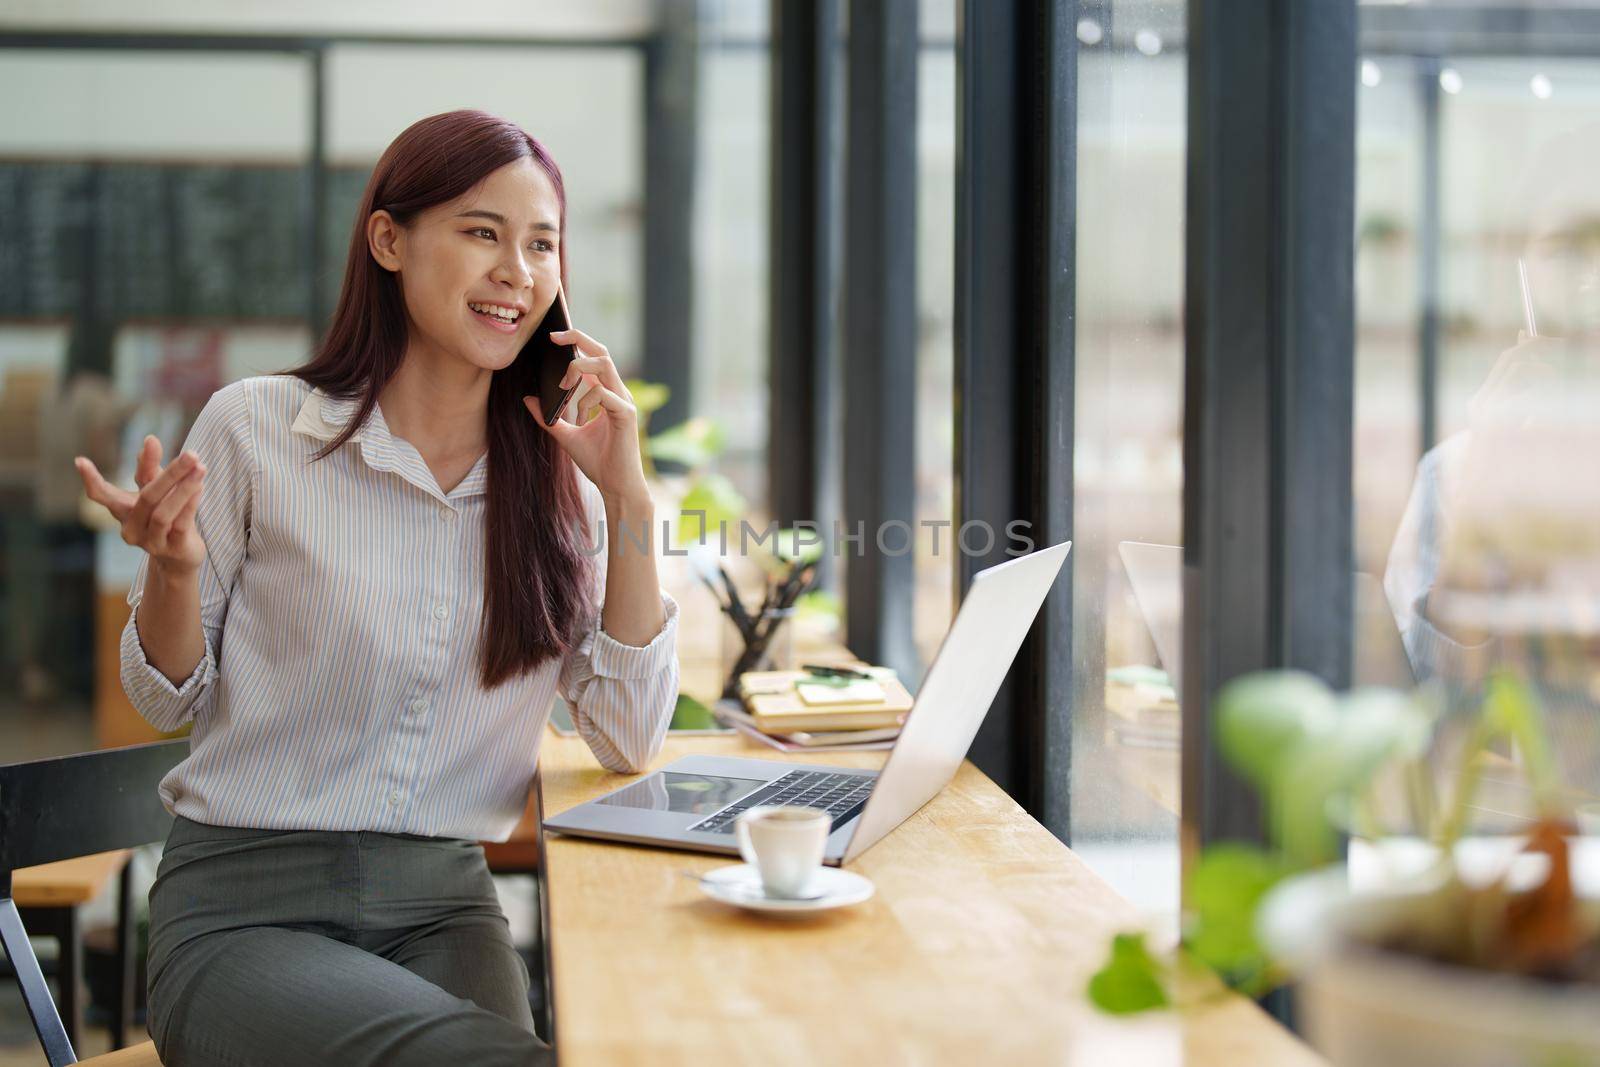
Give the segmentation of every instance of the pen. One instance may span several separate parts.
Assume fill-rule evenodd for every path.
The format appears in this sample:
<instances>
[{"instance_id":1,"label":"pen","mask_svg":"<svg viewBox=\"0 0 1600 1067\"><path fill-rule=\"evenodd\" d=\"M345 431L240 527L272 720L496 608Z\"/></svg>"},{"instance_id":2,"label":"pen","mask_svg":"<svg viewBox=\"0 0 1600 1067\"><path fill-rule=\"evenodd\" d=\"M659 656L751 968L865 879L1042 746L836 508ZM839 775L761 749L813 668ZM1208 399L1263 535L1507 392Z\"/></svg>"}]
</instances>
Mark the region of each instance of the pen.
<instances>
[{"instance_id":1,"label":"pen","mask_svg":"<svg viewBox=\"0 0 1600 1067\"><path fill-rule=\"evenodd\" d=\"M773 601L770 606L777 610L790 609L807 586L813 572L814 564L806 564L796 561L791 567L789 574L777 584Z\"/></svg>"},{"instance_id":2,"label":"pen","mask_svg":"<svg viewBox=\"0 0 1600 1067\"><path fill-rule=\"evenodd\" d=\"M801 669L816 675L850 677L865 679L870 679L874 676L852 668L830 666L815 664L801 664Z\"/></svg>"},{"instance_id":3,"label":"pen","mask_svg":"<svg viewBox=\"0 0 1600 1067\"><path fill-rule=\"evenodd\" d=\"M726 609L741 634L748 643L754 635L756 622L750 618L725 567L718 563L717 570L728 591L729 599Z\"/></svg>"}]
</instances>

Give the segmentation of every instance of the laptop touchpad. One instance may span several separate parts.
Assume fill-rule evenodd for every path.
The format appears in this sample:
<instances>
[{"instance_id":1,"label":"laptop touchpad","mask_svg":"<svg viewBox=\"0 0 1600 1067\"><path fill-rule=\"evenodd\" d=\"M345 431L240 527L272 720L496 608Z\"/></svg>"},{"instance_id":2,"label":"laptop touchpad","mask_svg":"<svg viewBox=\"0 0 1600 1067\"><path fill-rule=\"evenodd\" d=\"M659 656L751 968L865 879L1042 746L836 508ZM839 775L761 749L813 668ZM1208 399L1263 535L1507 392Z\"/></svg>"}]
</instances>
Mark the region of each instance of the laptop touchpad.
<instances>
[{"instance_id":1,"label":"laptop touchpad","mask_svg":"<svg viewBox=\"0 0 1600 1067\"><path fill-rule=\"evenodd\" d=\"M763 781L665 771L660 771L596 801L600 804L702 815L711 814L766 785Z\"/></svg>"}]
</instances>

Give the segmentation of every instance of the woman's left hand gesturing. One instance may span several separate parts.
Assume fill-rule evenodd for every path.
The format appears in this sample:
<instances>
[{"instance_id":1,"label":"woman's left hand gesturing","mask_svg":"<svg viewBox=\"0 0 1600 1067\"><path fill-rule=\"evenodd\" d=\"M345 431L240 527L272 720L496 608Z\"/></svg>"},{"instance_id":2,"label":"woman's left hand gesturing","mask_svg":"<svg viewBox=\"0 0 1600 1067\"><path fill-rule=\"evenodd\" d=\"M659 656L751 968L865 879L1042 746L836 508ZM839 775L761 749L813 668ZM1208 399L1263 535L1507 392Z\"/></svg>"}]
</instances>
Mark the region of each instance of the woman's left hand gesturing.
<instances>
[{"instance_id":1,"label":"woman's left hand gesturing","mask_svg":"<svg viewBox=\"0 0 1600 1067\"><path fill-rule=\"evenodd\" d=\"M550 338L558 344L575 344L578 350L560 383L563 390L581 379L589 385L588 391L568 402L574 421L559 419L552 425L546 426L538 396L525 396L522 400L539 426L552 435L601 493L607 497L648 496L639 449L636 407L605 346L579 330L552 331ZM583 413L596 406L599 412L584 422Z\"/></svg>"}]
</instances>

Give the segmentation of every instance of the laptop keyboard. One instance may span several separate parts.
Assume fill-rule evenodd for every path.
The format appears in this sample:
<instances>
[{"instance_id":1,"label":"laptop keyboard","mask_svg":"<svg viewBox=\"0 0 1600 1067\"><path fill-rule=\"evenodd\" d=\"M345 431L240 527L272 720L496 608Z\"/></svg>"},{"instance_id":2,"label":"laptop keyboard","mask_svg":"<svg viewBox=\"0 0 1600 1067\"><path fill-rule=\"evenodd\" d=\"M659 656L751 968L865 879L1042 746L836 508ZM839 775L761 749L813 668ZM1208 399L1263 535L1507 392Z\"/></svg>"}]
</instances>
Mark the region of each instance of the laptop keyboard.
<instances>
[{"instance_id":1,"label":"laptop keyboard","mask_svg":"<svg viewBox=\"0 0 1600 1067\"><path fill-rule=\"evenodd\" d=\"M689 828L694 831L730 834L734 832L734 822L742 812L759 805L793 805L819 808L828 812L835 827L852 817L863 808L875 781L873 777L838 773L793 771Z\"/></svg>"}]
</instances>

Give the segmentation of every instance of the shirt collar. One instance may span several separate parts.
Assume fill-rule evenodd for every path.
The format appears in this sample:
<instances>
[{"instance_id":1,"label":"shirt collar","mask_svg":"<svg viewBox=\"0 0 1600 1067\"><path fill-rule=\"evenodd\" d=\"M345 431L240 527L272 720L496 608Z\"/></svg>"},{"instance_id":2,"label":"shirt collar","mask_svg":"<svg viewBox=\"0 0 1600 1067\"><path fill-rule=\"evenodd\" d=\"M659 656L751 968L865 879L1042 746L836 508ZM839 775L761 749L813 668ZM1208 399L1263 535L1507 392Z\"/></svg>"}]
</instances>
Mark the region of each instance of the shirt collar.
<instances>
[{"instance_id":1,"label":"shirt collar","mask_svg":"<svg viewBox=\"0 0 1600 1067\"><path fill-rule=\"evenodd\" d=\"M325 441L334 439L342 430L359 404L358 398L337 398L326 393L319 387L314 387L303 402L291 427L291 431ZM349 438L353 442L363 440L366 427L364 426ZM377 414L378 410L375 404L373 414Z\"/></svg>"},{"instance_id":2,"label":"shirt collar","mask_svg":"<svg viewBox=\"0 0 1600 1067\"><path fill-rule=\"evenodd\" d=\"M374 404L365 421L350 437L349 443L358 443L363 461L374 470L393 472L442 502L450 503L485 492L487 484L487 455L480 457L459 484L447 495L441 491L435 478L415 448L409 442L391 435L379 404ZM328 394L319 387L314 387L301 405L290 431L324 441L331 441L339 435L361 405L358 397L342 398Z\"/></svg>"}]
</instances>

